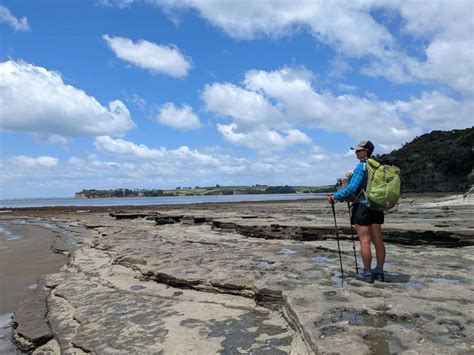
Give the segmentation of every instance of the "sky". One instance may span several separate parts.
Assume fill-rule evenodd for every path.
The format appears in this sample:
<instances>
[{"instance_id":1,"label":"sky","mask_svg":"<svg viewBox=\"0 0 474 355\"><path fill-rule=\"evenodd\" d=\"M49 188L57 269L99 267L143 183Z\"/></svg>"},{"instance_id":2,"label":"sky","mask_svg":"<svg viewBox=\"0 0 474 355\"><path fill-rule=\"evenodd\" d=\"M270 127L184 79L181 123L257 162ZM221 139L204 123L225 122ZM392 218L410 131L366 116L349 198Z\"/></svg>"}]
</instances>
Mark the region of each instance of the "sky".
<instances>
[{"instance_id":1,"label":"sky","mask_svg":"<svg viewBox=\"0 0 474 355\"><path fill-rule=\"evenodd\" d=\"M448 130L472 127L474 123L474 0L363 1L235 0L0 0L0 198L71 197L81 189L167 188L224 185L331 185L357 162L350 147L364 138L375 143L375 154L387 153L432 130Z\"/></svg>"}]
</instances>

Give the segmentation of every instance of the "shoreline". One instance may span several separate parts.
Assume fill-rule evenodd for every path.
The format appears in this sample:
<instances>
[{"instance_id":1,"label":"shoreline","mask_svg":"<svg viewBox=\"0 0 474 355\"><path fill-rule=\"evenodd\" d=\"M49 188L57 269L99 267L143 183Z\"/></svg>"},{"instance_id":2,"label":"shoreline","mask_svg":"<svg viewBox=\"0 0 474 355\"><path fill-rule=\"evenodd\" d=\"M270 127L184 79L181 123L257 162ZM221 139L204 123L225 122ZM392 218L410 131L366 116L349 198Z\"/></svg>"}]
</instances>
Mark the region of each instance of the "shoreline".
<instances>
[{"instance_id":1,"label":"shoreline","mask_svg":"<svg viewBox=\"0 0 474 355\"><path fill-rule=\"evenodd\" d=\"M234 204L257 203L267 203L272 202L276 203L288 201L312 201L325 200L327 193L309 193L307 194L288 194L236 195L232 197L236 199L225 200L226 196L184 196L164 197L162 201L158 201L162 197L152 197L96 198L84 199L62 198L51 198L4 200L17 202L24 201L37 201L41 200L50 201L54 200L77 201L92 201L96 202L107 201L115 201L109 204L93 203L89 204L85 203L76 204L71 202L72 204L19 206L6 206L0 207L0 214L7 213L18 210L71 209L79 209L81 210L88 209L97 211L102 209L119 208L132 208L160 206L171 207L216 204ZM402 200L413 199L438 199L449 198L454 196L463 197L462 193L435 192L430 193L404 193L401 198ZM252 199L256 196L265 196L271 198L265 199ZM217 198L224 197L222 201L211 200ZM193 198L197 200L201 198L210 200L192 201ZM250 199L240 199L242 196L251 197ZM132 203L132 201L140 201L144 203ZM464 198L473 198L470 195ZM123 203L116 203L118 200Z\"/></svg>"},{"instance_id":2,"label":"shoreline","mask_svg":"<svg viewBox=\"0 0 474 355\"><path fill-rule=\"evenodd\" d=\"M99 206L75 206L71 205L65 206L16 207L12 208L0 207L0 217L12 215L23 216L42 216L43 214L50 215L65 213L92 213L109 212L115 210L120 210L127 211L140 209L151 210L171 210L179 208L192 209L204 209L208 207L213 208L225 207L234 205L241 206L248 204L256 204L260 205L271 204L281 204L297 202L312 204L313 203L318 205L322 202L325 203L326 199L322 197L314 198L288 200L284 199L280 200L242 201L208 202L203 202L175 204L174 203L166 204L133 205L127 204L121 205ZM456 205L470 204L474 204L474 196L471 195L463 198L462 194L435 193L429 194L423 194L413 193L402 196L400 200L400 204L409 204L426 202L434 204L439 203L443 203L449 206L452 200L462 201ZM336 207L345 205L343 203L336 203Z\"/></svg>"},{"instance_id":3,"label":"shoreline","mask_svg":"<svg viewBox=\"0 0 474 355\"><path fill-rule=\"evenodd\" d=\"M23 312L48 303L49 314L36 317L33 324L45 324L40 337L26 331L33 323L30 317L23 317L20 310L15 315L17 343L29 349L57 352L80 351L191 351L213 353L225 351L258 351L266 348L276 352L299 354L329 351L355 352L376 351L382 354L391 350L466 351L474 349L472 313L464 308L473 297L473 268L470 250L474 251L473 215L474 205L472 198L460 205L457 197L426 197L420 198L403 198L398 209L388 213L384 227L388 259L388 282L366 285L354 280L352 245L347 221L347 211L342 204L336 208L346 280L341 284L332 217L329 206L324 200L270 201L184 205L123 206L103 208L48 208L11 211L6 214L13 216L25 215L73 224L88 231L76 237L79 247L65 267L55 274L47 276L33 298L22 303ZM453 323L446 323L446 314L454 315Z\"/></svg>"},{"instance_id":4,"label":"shoreline","mask_svg":"<svg viewBox=\"0 0 474 355\"><path fill-rule=\"evenodd\" d=\"M55 207L87 207L91 206L102 207L110 207L128 205L138 206L159 205L172 205L210 203L229 203L240 202L269 201L303 200L308 199L321 198L326 195L322 193L297 193L295 194L267 194L257 195L253 194L247 195L226 195L204 196L184 196L162 197L134 197L112 198L81 199L67 198L58 198L54 199L42 198L36 199L0 200L0 211L16 208L32 208Z\"/></svg>"},{"instance_id":5,"label":"shoreline","mask_svg":"<svg viewBox=\"0 0 474 355\"><path fill-rule=\"evenodd\" d=\"M65 247L62 238L52 226L36 220L27 218L5 218L1 215L0 222L0 282L2 286L0 309L0 351L6 353L20 353L11 340L13 331L12 326L12 318L23 300L32 295L39 286L42 278L57 271L69 262L69 253L73 250Z\"/></svg>"},{"instance_id":6,"label":"shoreline","mask_svg":"<svg viewBox=\"0 0 474 355\"><path fill-rule=\"evenodd\" d=\"M51 252L51 246L56 239L56 233L50 230L32 225L26 224L16 224L14 219L11 224L7 224L2 221L0 221L2 227L7 229L14 237L0 237L0 258L1 262L0 273L0 279L3 285L2 296L2 301L0 305L0 314L10 313L14 311L16 305L18 305L18 300L22 298L37 286L37 278L56 271L67 262L67 256Z\"/></svg>"}]
</instances>

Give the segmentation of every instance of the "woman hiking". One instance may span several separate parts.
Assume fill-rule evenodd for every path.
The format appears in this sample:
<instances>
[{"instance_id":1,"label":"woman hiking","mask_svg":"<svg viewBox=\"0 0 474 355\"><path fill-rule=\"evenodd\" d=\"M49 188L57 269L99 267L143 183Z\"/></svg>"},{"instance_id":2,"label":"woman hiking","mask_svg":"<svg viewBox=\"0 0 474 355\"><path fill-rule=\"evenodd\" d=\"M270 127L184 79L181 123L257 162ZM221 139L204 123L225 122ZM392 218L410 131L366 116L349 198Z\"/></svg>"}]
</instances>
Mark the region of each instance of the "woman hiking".
<instances>
[{"instance_id":1,"label":"woman hiking","mask_svg":"<svg viewBox=\"0 0 474 355\"><path fill-rule=\"evenodd\" d=\"M384 222L384 215L382 211L370 209L366 206L367 202L364 191L366 190L368 177L366 162L370 157L375 149L373 143L368 140L361 140L353 149L359 162L356 167L349 183L343 188L333 194L328 194L328 202L333 204L337 201L344 201L351 197L355 196L351 210L351 224L354 225L360 241L362 258L364 267L362 271L356 274L356 279L366 282L371 283L375 280L384 281L384 273L383 268L385 260L385 249L382 236L381 226ZM375 246L377 264L375 268L371 269L372 256L371 249L371 241Z\"/></svg>"}]
</instances>

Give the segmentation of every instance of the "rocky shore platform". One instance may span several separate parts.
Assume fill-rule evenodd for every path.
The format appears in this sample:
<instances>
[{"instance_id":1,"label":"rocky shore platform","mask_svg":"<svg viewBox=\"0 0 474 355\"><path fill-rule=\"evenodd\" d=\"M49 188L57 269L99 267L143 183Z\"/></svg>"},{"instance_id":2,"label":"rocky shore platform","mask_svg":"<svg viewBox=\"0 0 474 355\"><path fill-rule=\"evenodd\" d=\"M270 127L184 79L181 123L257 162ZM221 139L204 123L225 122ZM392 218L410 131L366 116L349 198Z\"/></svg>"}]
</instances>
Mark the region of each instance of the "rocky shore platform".
<instances>
[{"instance_id":1,"label":"rocky shore platform","mask_svg":"<svg viewBox=\"0 0 474 355\"><path fill-rule=\"evenodd\" d=\"M333 217L330 206L323 200L134 207L21 209L3 213L1 218L40 217L52 224L69 225L77 234L68 263L57 273L43 277L35 291L21 303L14 315L14 342L25 352L121 354L141 353L154 354L314 354L474 354L474 200L455 196L451 198L426 197L404 198L396 210L387 213L383 231L387 249L386 282L365 283L355 280L355 261L346 204L336 204L344 278L341 274ZM65 252L63 247L56 247L56 252Z\"/></svg>"}]
</instances>

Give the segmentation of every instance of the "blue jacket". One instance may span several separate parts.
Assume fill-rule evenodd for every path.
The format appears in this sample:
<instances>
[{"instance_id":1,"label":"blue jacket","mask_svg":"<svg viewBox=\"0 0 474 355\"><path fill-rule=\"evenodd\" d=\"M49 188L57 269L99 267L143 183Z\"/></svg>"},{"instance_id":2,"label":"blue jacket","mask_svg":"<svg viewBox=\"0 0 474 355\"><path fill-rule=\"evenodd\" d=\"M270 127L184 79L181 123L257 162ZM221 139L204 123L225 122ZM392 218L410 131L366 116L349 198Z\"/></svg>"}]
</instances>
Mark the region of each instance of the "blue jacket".
<instances>
[{"instance_id":1,"label":"blue jacket","mask_svg":"<svg viewBox=\"0 0 474 355\"><path fill-rule=\"evenodd\" d=\"M367 200L365 196L361 191L362 189L366 189L368 174L366 165L366 161L360 161L356 167L350 180L349 184L342 189L334 193L333 198L339 201L343 201L352 196L357 196L353 203L367 203Z\"/></svg>"}]
</instances>

